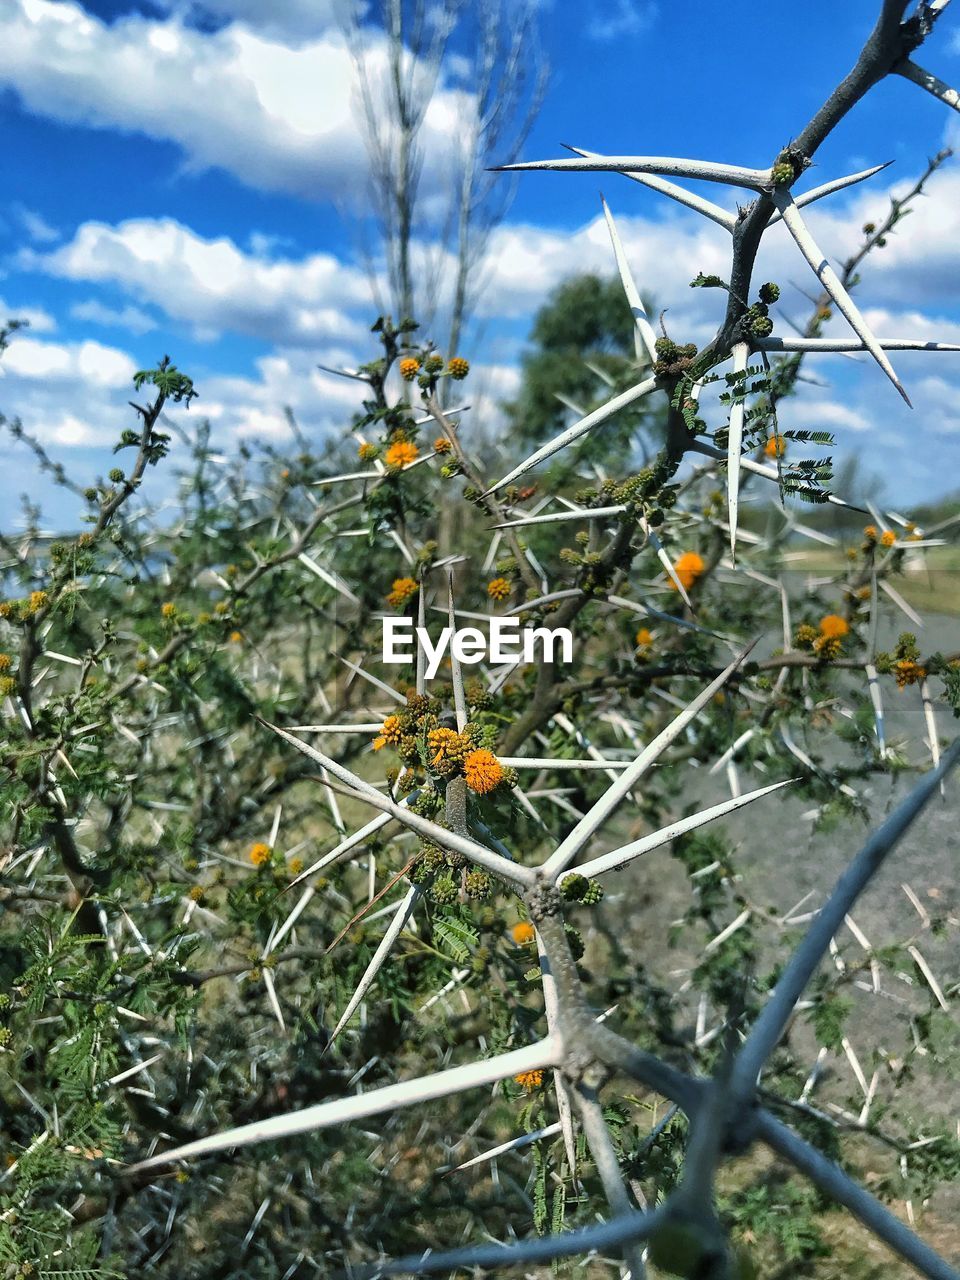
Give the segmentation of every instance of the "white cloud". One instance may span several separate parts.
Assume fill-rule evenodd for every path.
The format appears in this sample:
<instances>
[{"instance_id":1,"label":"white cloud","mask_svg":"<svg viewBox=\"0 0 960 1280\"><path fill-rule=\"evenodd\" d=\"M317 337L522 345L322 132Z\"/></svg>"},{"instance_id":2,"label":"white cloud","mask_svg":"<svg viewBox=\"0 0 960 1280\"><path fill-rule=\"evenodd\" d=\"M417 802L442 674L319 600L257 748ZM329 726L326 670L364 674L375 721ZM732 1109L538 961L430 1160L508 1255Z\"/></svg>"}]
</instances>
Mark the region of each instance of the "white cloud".
<instances>
[{"instance_id":1,"label":"white cloud","mask_svg":"<svg viewBox=\"0 0 960 1280\"><path fill-rule=\"evenodd\" d=\"M0 297L0 324L13 319L25 320L33 332L53 332L57 329L56 321L44 308L14 305Z\"/></svg>"},{"instance_id":2,"label":"white cloud","mask_svg":"<svg viewBox=\"0 0 960 1280\"><path fill-rule=\"evenodd\" d=\"M163 0L162 8L186 21L200 24L209 17L224 22L241 22L272 37L287 39L302 39L323 34L334 23L344 6L342 0ZM358 6L362 14L367 5Z\"/></svg>"},{"instance_id":3,"label":"white cloud","mask_svg":"<svg viewBox=\"0 0 960 1280\"><path fill-rule=\"evenodd\" d=\"M108 347L94 341L75 343L54 343L18 336L10 345L3 358L2 366L6 373L18 375L21 379L51 381L79 381L95 388L118 387L128 385L137 366L127 354L113 347Z\"/></svg>"},{"instance_id":4,"label":"white cloud","mask_svg":"<svg viewBox=\"0 0 960 1280\"><path fill-rule=\"evenodd\" d=\"M271 28L268 36L236 22L210 34L194 29L175 16L161 23L132 13L107 25L72 0L5 0L0 9L0 84L16 91L28 111L67 123L139 133L178 144L190 171L221 167L249 186L287 192L305 198L351 202L365 191L366 158L361 115L354 101L354 71L351 56L339 34L329 32L292 47ZM442 183L445 161L454 143L450 122L470 102L467 96L440 86L426 113L422 140L427 161L424 176L425 193ZM217 0L218 11L243 17L277 8L254 0ZM382 38L370 34L369 68L375 82L387 72ZM281 11L280 29L298 12L309 15L312 0L288 1Z\"/></svg>"},{"instance_id":5,"label":"white cloud","mask_svg":"<svg viewBox=\"0 0 960 1280\"><path fill-rule=\"evenodd\" d=\"M115 284L144 302L155 304L170 317L212 337L226 330L285 345L359 339L369 327L350 318L343 308L362 307L369 313L372 304L366 275L321 252L301 259L272 259L256 254L246 254L229 238L205 239L173 219L134 219L113 227L97 222L82 223L70 241L48 255L29 250L20 253L20 265L71 280Z\"/></svg>"},{"instance_id":6,"label":"white cloud","mask_svg":"<svg viewBox=\"0 0 960 1280\"><path fill-rule=\"evenodd\" d=\"M157 322L142 309L129 305L122 308L111 308L94 299L89 299L71 306L70 315L74 319L93 324L124 329L136 335L142 335L157 328Z\"/></svg>"},{"instance_id":7,"label":"white cloud","mask_svg":"<svg viewBox=\"0 0 960 1280\"><path fill-rule=\"evenodd\" d=\"M658 5L647 0L600 0L599 5L596 1L586 27L587 35L592 39L603 42L638 35L649 28L657 17Z\"/></svg>"},{"instance_id":8,"label":"white cloud","mask_svg":"<svg viewBox=\"0 0 960 1280\"><path fill-rule=\"evenodd\" d=\"M10 209L31 241L38 244L48 244L60 239L60 232L54 227L39 213L16 202Z\"/></svg>"}]
</instances>

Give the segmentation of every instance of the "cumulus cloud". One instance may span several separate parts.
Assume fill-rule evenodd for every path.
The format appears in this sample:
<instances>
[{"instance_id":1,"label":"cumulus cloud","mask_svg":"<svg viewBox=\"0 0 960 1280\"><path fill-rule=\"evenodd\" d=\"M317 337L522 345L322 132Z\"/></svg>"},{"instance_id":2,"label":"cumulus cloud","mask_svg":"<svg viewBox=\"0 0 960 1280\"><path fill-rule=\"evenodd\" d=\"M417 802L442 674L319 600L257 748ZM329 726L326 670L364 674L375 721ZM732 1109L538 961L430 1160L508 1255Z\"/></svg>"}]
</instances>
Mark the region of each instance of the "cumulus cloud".
<instances>
[{"instance_id":1,"label":"cumulus cloud","mask_svg":"<svg viewBox=\"0 0 960 1280\"><path fill-rule=\"evenodd\" d=\"M15 220L26 234L29 240L37 244L47 244L57 241L60 237L60 232L54 227L39 213L19 203L14 203L11 207L11 212Z\"/></svg>"},{"instance_id":2,"label":"cumulus cloud","mask_svg":"<svg viewBox=\"0 0 960 1280\"><path fill-rule=\"evenodd\" d=\"M261 0L163 0L162 8L190 25L209 26L211 21L226 23L238 21L270 36L285 39L302 39L323 34L335 21L344 7L343 0L270 0L269 4ZM361 17L366 8L358 5Z\"/></svg>"},{"instance_id":3,"label":"cumulus cloud","mask_svg":"<svg viewBox=\"0 0 960 1280\"><path fill-rule=\"evenodd\" d=\"M601 4L594 4L592 13L587 23L586 31L590 38L602 42L639 35L650 27L656 18L658 6L648 0L602 0Z\"/></svg>"},{"instance_id":4,"label":"cumulus cloud","mask_svg":"<svg viewBox=\"0 0 960 1280\"><path fill-rule=\"evenodd\" d=\"M0 324L16 319L26 322L34 332L54 332L57 327L55 319L44 309L39 307L14 305L0 297Z\"/></svg>"},{"instance_id":5,"label":"cumulus cloud","mask_svg":"<svg viewBox=\"0 0 960 1280\"><path fill-rule=\"evenodd\" d=\"M70 314L73 319L92 324L123 329L138 336L157 329L157 323L153 318L140 308L130 305L120 308L112 308L95 299L88 299L70 306Z\"/></svg>"},{"instance_id":6,"label":"cumulus cloud","mask_svg":"<svg viewBox=\"0 0 960 1280\"><path fill-rule=\"evenodd\" d=\"M370 291L366 276L330 254L318 253L297 260L245 253L229 238L205 239L173 219L133 219L114 227L98 222L82 223L71 240L50 254L25 249L19 257L20 266L70 280L111 284L163 310L171 319L188 324L208 338L227 330L283 345L304 344L356 338L370 328L349 317L344 308L371 308Z\"/></svg>"},{"instance_id":7,"label":"cumulus cloud","mask_svg":"<svg viewBox=\"0 0 960 1280\"><path fill-rule=\"evenodd\" d=\"M73 0L6 0L0 8L0 85L15 90L26 109L44 117L79 125L139 133L179 145L188 170L224 169L249 186L320 200L350 201L364 193L366 165L361 112L355 108L353 62L341 36L330 31L291 46L292 33L268 25L271 35L235 21L211 33L190 27L180 15L159 22L134 12L107 25ZM440 85L426 112L422 140L427 161L423 179L427 193L441 181L453 141L451 124L470 103L468 94ZM311 2L263 5L259 0L220 0L209 6L229 18L281 10L279 25L317 7ZM367 69L375 86L386 75L386 59L382 37L370 34Z\"/></svg>"},{"instance_id":8,"label":"cumulus cloud","mask_svg":"<svg viewBox=\"0 0 960 1280\"><path fill-rule=\"evenodd\" d=\"M55 343L19 336L10 345L3 358L3 370L22 379L49 382L78 382L97 388L128 386L137 367L127 354L117 349L90 340L78 343Z\"/></svg>"}]
</instances>

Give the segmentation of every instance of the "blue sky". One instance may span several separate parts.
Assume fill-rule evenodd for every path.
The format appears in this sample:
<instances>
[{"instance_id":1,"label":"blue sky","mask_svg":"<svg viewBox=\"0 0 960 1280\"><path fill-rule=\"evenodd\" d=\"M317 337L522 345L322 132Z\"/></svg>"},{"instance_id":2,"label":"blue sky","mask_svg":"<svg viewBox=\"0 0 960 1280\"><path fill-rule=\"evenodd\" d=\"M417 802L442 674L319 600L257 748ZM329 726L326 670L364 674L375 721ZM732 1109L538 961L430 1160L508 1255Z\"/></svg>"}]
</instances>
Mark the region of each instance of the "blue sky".
<instances>
[{"instance_id":1,"label":"blue sky","mask_svg":"<svg viewBox=\"0 0 960 1280\"><path fill-rule=\"evenodd\" d=\"M189 413L209 416L225 453L252 436L283 442L285 404L317 440L344 430L356 395L351 384L319 374L315 366L370 358L368 327L376 314L354 229L365 210L365 161L350 68L328 0L208 0L203 14L186 0L0 0L0 313L32 320L3 358L0 413L21 418L77 476L92 477L110 467L109 444L129 421L130 375L166 353L193 376L201 397ZM786 4L556 0L541 7L542 40L553 74L524 158L560 156L563 141L610 154L672 154L762 166L796 133L851 64L875 17L879 0ZM726 275L727 233L617 175L534 174L522 176L509 217L494 237L488 283L466 351L477 370L469 390L487 430L497 429L496 399L515 390L519 355L532 315L551 289L571 271L614 269L597 193L609 199L639 286L667 309L672 336L703 342L709 337L720 299L686 287L698 270ZM916 406L911 414L870 362L826 358L787 415L788 424L835 431L840 456L857 451L888 480L889 502L902 508L960 485L960 355L914 354L894 359ZM895 165L871 181L817 206L809 221L825 251L840 258L857 242L862 221L883 215L889 194L911 185L929 156L955 137L957 115L907 81L894 77L871 93L831 136L805 186L888 159ZM881 334L960 341L960 170L952 159L931 183L929 196L864 271L857 301ZM16 523L18 495L25 490L42 500L52 525L70 519L71 505L34 476L24 449L0 436L0 495L6 528ZM784 313L802 319L813 278L781 231L769 235L758 278L781 281ZM950 9L918 59L948 82L960 82L960 17ZM436 115L427 119L432 156L442 156L452 111L469 91L454 67L439 85ZM704 193L733 209L735 195L715 186ZM424 189L443 181L428 162Z\"/></svg>"}]
</instances>

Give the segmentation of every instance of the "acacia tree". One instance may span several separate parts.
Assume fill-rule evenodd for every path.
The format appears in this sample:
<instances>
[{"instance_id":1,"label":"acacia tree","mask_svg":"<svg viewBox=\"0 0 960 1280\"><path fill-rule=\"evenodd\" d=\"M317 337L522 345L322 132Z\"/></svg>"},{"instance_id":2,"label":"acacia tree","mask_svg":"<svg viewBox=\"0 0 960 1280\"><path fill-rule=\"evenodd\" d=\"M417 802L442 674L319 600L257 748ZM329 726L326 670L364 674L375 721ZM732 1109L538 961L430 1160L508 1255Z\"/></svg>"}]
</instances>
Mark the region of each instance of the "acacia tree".
<instances>
[{"instance_id":1,"label":"acacia tree","mask_svg":"<svg viewBox=\"0 0 960 1280\"><path fill-rule=\"evenodd\" d=\"M923 1206L960 1173L960 1144L939 1103L955 1071L956 920L910 889L919 923L876 942L863 931L859 897L943 786L960 753L939 738L945 710L960 711L960 653L923 651L913 633L879 648L881 613L913 610L902 594L909 558L937 551L938 533L885 511L860 530L841 567L798 597L788 589L783 531L757 532L738 519L742 488L841 504L815 451L825 433L778 430L777 406L820 350L871 350L890 377L887 350L958 351L942 343L873 338L849 294L855 283L812 247L797 209L852 180L791 194L818 141L884 73L899 70L946 5L887 4L854 69L792 149L763 171L664 158L588 158L690 202L733 234L732 280L696 280L731 289L732 319L703 351L653 334L611 217L610 236L640 345L635 382L491 481L471 445L469 419L443 408L440 389L470 372L384 317L374 325L381 351L357 371L366 398L348 450L222 460L202 423L191 442L177 520L150 520L141 491L198 389L166 359L136 375L136 422L117 443L134 460L84 489L85 529L48 545L35 527L1 538L0 679L3 707L0 955L5 1169L0 1172L0 1259L11 1275L414 1275L584 1258L589 1269L639 1276L647 1263L682 1276L856 1274L864 1236L831 1260L824 1224L840 1205L922 1275L956 1277ZM866 818L874 830L831 887L824 867L800 902L791 902L779 846L775 905L719 823L737 811L781 803L791 790L844 829ZM574 656L557 663L479 662L470 680L457 653L429 677L424 652L400 667L381 662L382 616L467 621L481 609L576 631ZM637 402L655 395L669 410L666 444L649 465L546 490L531 510L528 473ZM776 208L857 336L827 339L822 298L801 338L772 334L778 286L753 284L748 261ZM672 181L681 174L748 184L756 200L738 219ZM883 713L893 687L916 701L927 730L924 752L895 736ZM705 765L729 779L731 796L702 806L690 790ZM876 787L882 777L923 773L882 821ZM629 910L650 876L657 917L631 938ZM862 1011L890 1005L883 1043L867 1056ZM437 495L458 492L458 520L439 544ZM880 246L895 211L864 231L863 259ZM699 388L711 377L724 389L717 408L699 410ZM776 822L788 853L800 838L786 806ZM528 1153L527 1182L514 1178L514 1152ZM574 525L573 545L554 550L550 537ZM77 486L36 444L38 463ZM399 382L421 393L411 409Z\"/></svg>"}]
</instances>

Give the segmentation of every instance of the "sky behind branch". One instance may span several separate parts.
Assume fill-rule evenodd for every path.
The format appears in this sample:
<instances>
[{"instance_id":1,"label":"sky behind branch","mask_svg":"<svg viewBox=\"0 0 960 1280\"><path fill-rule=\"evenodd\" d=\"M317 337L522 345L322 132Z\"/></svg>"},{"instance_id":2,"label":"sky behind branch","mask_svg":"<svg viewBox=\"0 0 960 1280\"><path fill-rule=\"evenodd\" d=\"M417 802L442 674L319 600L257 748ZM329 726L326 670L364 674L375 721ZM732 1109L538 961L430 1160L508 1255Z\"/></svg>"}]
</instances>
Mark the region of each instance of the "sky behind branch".
<instances>
[{"instance_id":1,"label":"sky behind branch","mask_svg":"<svg viewBox=\"0 0 960 1280\"><path fill-rule=\"evenodd\" d=\"M204 7L174 0L0 0L0 110L4 116L0 213L0 314L30 319L1 362L0 413L21 418L74 473L91 479L111 466L109 446L130 419L130 376L167 353L194 378L200 396L189 412L212 418L215 444L226 453L251 435L281 442L289 430L284 406L317 441L344 430L357 399L355 386L315 367L370 358L375 304L356 231L367 209L366 162L349 61L329 4L316 0L208 0ZM543 43L554 74L523 157L559 157L563 141L610 154L671 154L762 166L795 135L852 62L875 17L876 0L779 4L590 0L579 6L558 0L541 8ZM486 429L496 427L495 401L516 389L520 354L532 315L558 281L578 270L612 273L613 259L598 200L601 189L612 206L638 285L665 309L668 329L680 341L709 339L722 299L687 287L697 272L727 274L727 233L617 175L522 174L510 216L494 235L487 284L463 352L476 364L471 400L486 392ZM868 468L886 476L890 502L901 509L960 485L960 355L900 355L894 361L917 407L908 411L870 360L822 359L784 416L786 425L835 430L839 457L860 450ZM889 159L896 163L877 178L818 206L810 222L826 252L841 259L858 243L862 222L883 217L890 194L911 186L933 153L959 135L948 110L911 83L895 77L868 96L827 142L801 188ZM881 335L960 339L960 172L954 159L930 183L929 194L864 269L857 301ZM455 59L427 115L424 192L441 193L454 122L471 100ZM765 244L757 277L782 283L777 333L806 318L814 282L779 228ZM21 491L41 497L51 525L69 519L72 506L35 478L25 449L0 436L0 495L9 528ZM950 9L920 61L950 83L960 81L960 30ZM705 194L734 208L736 197L715 186ZM827 332L847 335L838 317Z\"/></svg>"}]
</instances>

